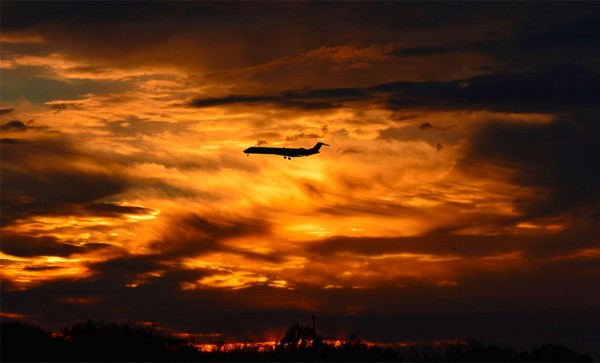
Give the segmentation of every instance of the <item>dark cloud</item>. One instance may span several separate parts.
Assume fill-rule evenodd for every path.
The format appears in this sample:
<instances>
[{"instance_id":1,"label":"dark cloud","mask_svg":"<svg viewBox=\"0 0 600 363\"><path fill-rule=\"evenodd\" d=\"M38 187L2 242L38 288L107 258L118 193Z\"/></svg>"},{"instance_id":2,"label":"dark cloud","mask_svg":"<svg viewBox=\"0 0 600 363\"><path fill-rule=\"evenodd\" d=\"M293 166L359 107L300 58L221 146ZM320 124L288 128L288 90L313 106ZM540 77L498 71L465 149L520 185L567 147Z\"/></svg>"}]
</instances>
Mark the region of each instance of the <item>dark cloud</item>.
<instances>
[{"instance_id":1,"label":"dark cloud","mask_svg":"<svg viewBox=\"0 0 600 363\"><path fill-rule=\"evenodd\" d=\"M309 315L300 309L282 308L260 308L254 303L247 305L249 298L255 301L262 299L275 299L281 301L298 298L297 296L289 296L289 291L278 291L274 288L262 287L231 291L202 289L193 291L180 291L179 282L188 281L195 281L211 273L198 270L167 272L162 277L153 279L135 288L127 288L124 284L127 280L117 276L110 280L94 278L76 281L58 280L24 291L3 291L3 308L8 310L19 305L17 311L24 312L39 324L52 326L56 329L85 317L101 320L122 322L135 321L156 321L167 328L188 332L211 333L225 333L228 339L243 340L247 334L253 333L260 337L265 337L274 328L283 335L286 328L295 321ZM70 304L63 298L93 298L98 299L87 304ZM39 321L35 320L42 306L46 306L42 311L53 312ZM244 310L239 310L240 304L244 304Z\"/></svg>"},{"instance_id":2,"label":"dark cloud","mask_svg":"<svg viewBox=\"0 0 600 363\"><path fill-rule=\"evenodd\" d=\"M48 256L54 256L67 257L76 253L82 253L101 248L111 247L108 245L98 244L77 246L61 242L57 239L53 237L47 236L38 237L12 233L2 231L2 243L0 247L3 253L10 255L21 257Z\"/></svg>"},{"instance_id":3,"label":"dark cloud","mask_svg":"<svg viewBox=\"0 0 600 363\"><path fill-rule=\"evenodd\" d=\"M481 75L466 80L447 82L424 82L418 83L400 82L385 84L371 88L369 93L384 95L387 99L386 104L391 108L424 107L442 109L486 110L501 112L541 113L548 112L557 112L596 107L596 96L600 90L600 77L588 68L572 65L562 65L549 67L532 72Z\"/></svg>"},{"instance_id":4,"label":"dark cloud","mask_svg":"<svg viewBox=\"0 0 600 363\"><path fill-rule=\"evenodd\" d=\"M10 138L1 138L0 140L0 144L24 144L29 142L27 141L22 139Z\"/></svg>"},{"instance_id":5,"label":"dark cloud","mask_svg":"<svg viewBox=\"0 0 600 363\"><path fill-rule=\"evenodd\" d=\"M46 102L47 106L54 110L59 111L70 109L79 109L81 108L83 104L82 102L72 101L53 101L51 102Z\"/></svg>"},{"instance_id":6,"label":"dark cloud","mask_svg":"<svg viewBox=\"0 0 600 363\"><path fill-rule=\"evenodd\" d=\"M146 208L139 206L131 206L102 202L78 203L74 202L38 201L34 201L11 199L2 200L3 210L1 218L3 227L16 221L35 216L90 216L116 218L123 218L128 215L146 215L152 213L152 209Z\"/></svg>"},{"instance_id":7,"label":"dark cloud","mask_svg":"<svg viewBox=\"0 0 600 363\"><path fill-rule=\"evenodd\" d=\"M143 256L128 255L124 256L115 258L102 262L89 264L89 267L98 272L97 278L103 280L108 280L129 281L139 275L145 273L165 268L165 266L161 265L159 256L153 255L141 255Z\"/></svg>"},{"instance_id":8,"label":"dark cloud","mask_svg":"<svg viewBox=\"0 0 600 363\"><path fill-rule=\"evenodd\" d=\"M129 136L156 135L167 132L174 134L186 132L189 127L195 123L182 121L176 122L155 121L148 118L139 118L134 116L130 116L120 120L110 121L106 121L102 127L104 129L109 131L115 135L121 136L122 135Z\"/></svg>"},{"instance_id":9,"label":"dark cloud","mask_svg":"<svg viewBox=\"0 0 600 363\"><path fill-rule=\"evenodd\" d=\"M281 257L274 255L262 254L227 246L223 242L228 239L244 236L259 236L268 234L270 226L266 221L262 220L246 218L227 219L225 218L213 221L195 214L172 216L170 225L161 235L161 239L152 244L153 249L160 251L160 255L164 258L174 258L184 256L195 256L209 252L222 251L264 261L281 261Z\"/></svg>"},{"instance_id":10,"label":"dark cloud","mask_svg":"<svg viewBox=\"0 0 600 363\"><path fill-rule=\"evenodd\" d=\"M189 102L190 106L202 108L207 107L230 105L243 105L272 104L281 107L297 108L308 110L314 110L338 107L346 103L368 99L368 95L362 89L341 88L337 89L322 89L306 91L288 91L275 95L270 96L266 95L235 95L219 98L198 98Z\"/></svg>"},{"instance_id":11,"label":"dark cloud","mask_svg":"<svg viewBox=\"0 0 600 363\"><path fill-rule=\"evenodd\" d=\"M471 139L468 153L457 165L458 170L463 170L475 177L482 177L491 164L511 171L511 181L517 185L533 188L537 194L531 197L529 202L522 206L523 212L531 216L551 216L563 213L586 214L600 203L600 130L598 119L599 113L595 112L579 112L561 116L553 122L546 124L503 122L491 122L484 125Z\"/></svg>"},{"instance_id":12,"label":"dark cloud","mask_svg":"<svg viewBox=\"0 0 600 363\"><path fill-rule=\"evenodd\" d=\"M442 127L436 126L430 123L431 122L426 122L419 125L419 129L424 131L432 129L444 131L448 130L452 127Z\"/></svg>"},{"instance_id":13,"label":"dark cloud","mask_svg":"<svg viewBox=\"0 0 600 363\"><path fill-rule=\"evenodd\" d=\"M48 70L48 67L29 67L29 66L2 70L2 78L3 86L0 90L0 98L4 101L10 101L19 102L25 99L31 102L42 103L51 102L58 99L77 99L83 94L92 94L99 95L126 91L131 89L133 83L131 79L116 80L112 81L106 80L77 79L67 80L57 79L56 75Z\"/></svg>"},{"instance_id":14,"label":"dark cloud","mask_svg":"<svg viewBox=\"0 0 600 363\"><path fill-rule=\"evenodd\" d=\"M16 54L30 54L42 46L46 54L63 54L70 59L85 60L86 65L76 66L71 69L102 74L103 69L117 68L130 69L144 65L162 65L175 66L188 72L207 74L232 71L236 74L234 83L254 82L268 84L269 89L313 87L343 87L381 83L393 79L415 80L463 78L481 72L480 67L503 65L504 70L531 70L533 65L571 63L591 65L594 57L599 8L596 4L548 4L542 8L535 3L505 4L440 4L434 7L426 3L395 2L361 3L292 3L272 4L253 2L247 4L200 2L152 2L147 4L116 4L109 10L97 3L48 6L43 3L37 5L12 3L3 9L2 31L38 35L46 42L37 45L9 44L10 50ZM322 48L329 49L347 46L357 50L375 46L385 50L378 61L342 58L312 59L314 71L307 71L305 54ZM472 57L474 50L498 61L467 61L454 58L449 62L406 62L393 55L446 55L482 58L479 54ZM53 99L74 99L70 85L30 79L27 93L33 99L46 100L38 89L54 87L56 94L72 94ZM3 90L14 99L23 93L24 82L13 82ZM96 89L101 85L89 84L86 91L97 94L108 92ZM233 94L251 95L250 91L242 85ZM326 107L318 104L302 104L295 107ZM345 73L339 69L348 64L358 66L347 69ZM299 82L304 77L312 82ZM286 69L282 72L277 71L280 66ZM387 50L393 43L395 50ZM147 24L156 24L149 30ZM372 67L376 63L383 68ZM247 87L254 90L257 85Z\"/></svg>"},{"instance_id":15,"label":"dark cloud","mask_svg":"<svg viewBox=\"0 0 600 363\"><path fill-rule=\"evenodd\" d=\"M307 288L288 290L259 286L233 291L203 289L199 290L181 291L175 281L195 280L194 271L186 276L168 273L136 288L130 288L94 279L75 281L55 281L27 290L3 291L3 309L26 314L36 323L55 329L86 318L122 322L133 321L158 321L162 326L179 331L202 333L222 333L227 341L239 341L249 336L280 338L292 323L310 324L310 316L317 315L317 331L322 335L347 337L354 332L363 339L377 342L435 339L451 339L475 337L479 339L520 344L539 344L551 341L590 349L598 339L598 334L579 327L598 323L595 305L572 303L580 294L568 296L564 291L594 291L590 280L580 281L568 275L557 280L568 266L555 270L545 266L536 266L530 273L505 275L502 284L498 276L483 275L480 280L446 288L423 286L389 289L315 289ZM84 304L70 304L64 301L65 297L102 297L101 301ZM542 279L528 279L543 271L547 276ZM303 308L285 306L288 304L306 304ZM37 316L40 310L52 313L42 317ZM340 300L348 310L344 312L340 308ZM564 335L565 329L571 332L568 339ZM279 307L272 306L272 302L279 302ZM48 299L49 295L63 299Z\"/></svg>"},{"instance_id":16,"label":"dark cloud","mask_svg":"<svg viewBox=\"0 0 600 363\"><path fill-rule=\"evenodd\" d=\"M329 132L328 127L329 126L325 125L321 127L321 134L319 134L312 132L303 132L299 133L289 136L286 137L286 141L296 141L299 139L317 139L325 137Z\"/></svg>"},{"instance_id":17,"label":"dark cloud","mask_svg":"<svg viewBox=\"0 0 600 363\"><path fill-rule=\"evenodd\" d=\"M41 132L48 132L52 133L51 128L47 125L42 124L38 124L35 120L32 119L28 121L27 122L26 126L28 130L29 130Z\"/></svg>"},{"instance_id":18,"label":"dark cloud","mask_svg":"<svg viewBox=\"0 0 600 363\"><path fill-rule=\"evenodd\" d=\"M542 68L536 71L515 73L488 74L451 82L397 82L384 84L369 88L360 88L329 89L306 91L290 91L271 96L265 95L235 95L219 98L198 98L188 104L194 107L210 107L214 106L270 104L284 108L288 107L308 110L340 107L348 103L363 102L378 102L391 109L423 108L466 110L487 110L501 112L540 113L569 111L597 107L597 96L600 92L600 78L598 74L587 68L575 65L561 65Z\"/></svg>"},{"instance_id":19,"label":"dark cloud","mask_svg":"<svg viewBox=\"0 0 600 363\"><path fill-rule=\"evenodd\" d=\"M34 120L30 120L26 123L18 120L12 120L0 126L0 131L11 132L27 132L28 130L37 131L49 131L49 126L37 124ZM4 140L16 140L12 143L18 143L16 139L1 139ZM13 141L6 141L6 143L10 143ZM24 139L23 142L27 142Z\"/></svg>"},{"instance_id":20,"label":"dark cloud","mask_svg":"<svg viewBox=\"0 0 600 363\"><path fill-rule=\"evenodd\" d=\"M219 218L218 221L211 221L201 216L194 214L178 217L177 227L181 230L191 230L205 236L210 239L214 239L219 240L253 234L261 234L268 233L270 227L265 220L246 218L241 217L236 219Z\"/></svg>"},{"instance_id":21,"label":"dark cloud","mask_svg":"<svg viewBox=\"0 0 600 363\"><path fill-rule=\"evenodd\" d=\"M455 50L455 47L441 46L430 46L426 47L403 48L393 51L392 54L402 56L423 56L436 54L443 53Z\"/></svg>"},{"instance_id":22,"label":"dark cloud","mask_svg":"<svg viewBox=\"0 0 600 363\"><path fill-rule=\"evenodd\" d=\"M391 54L398 56L435 56L448 53L479 52L489 52L489 53L505 51L508 46L510 46L510 41L507 37L502 39L481 41L477 41L470 43L447 44L441 45L420 47L409 47L399 48L392 51Z\"/></svg>"},{"instance_id":23,"label":"dark cloud","mask_svg":"<svg viewBox=\"0 0 600 363\"><path fill-rule=\"evenodd\" d=\"M130 195L133 197L146 197L150 194L168 198L201 198L207 200L215 201L220 199L220 196L210 191L202 191L192 190L189 188L177 186L173 185L158 178L143 178L137 180L139 183L136 188L129 191ZM205 165L193 166L187 166L193 169L195 167L201 168ZM212 169L207 166L208 171Z\"/></svg>"},{"instance_id":24,"label":"dark cloud","mask_svg":"<svg viewBox=\"0 0 600 363\"><path fill-rule=\"evenodd\" d=\"M319 135L314 133L305 133L303 132L301 133L286 137L286 141L296 141L299 139L317 139L323 137L323 135Z\"/></svg>"},{"instance_id":25,"label":"dark cloud","mask_svg":"<svg viewBox=\"0 0 600 363\"><path fill-rule=\"evenodd\" d=\"M343 154L358 154L363 153L360 150L352 148L344 149L339 148L337 151Z\"/></svg>"},{"instance_id":26,"label":"dark cloud","mask_svg":"<svg viewBox=\"0 0 600 363\"><path fill-rule=\"evenodd\" d=\"M90 213L94 215L110 216L119 215L139 215L148 214L154 210L147 208L139 206L120 205L112 203L89 203L82 206L82 211Z\"/></svg>"},{"instance_id":27,"label":"dark cloud","mask_svg":"<svg viewBox=\"0 0 600 363\"><path fill-rule=\"evenodd\" d=\"M190 106L199 108L232 105L246 105L271 104L280 107L286 107L303 109L307 110L318 109L326 109L340 106L345 102L356 101L362 97L345 98L343 90L338 98L335 94L335 90L324 90L328 92L328 96L323 98L317 95L323 90L317 90L317 94L310 92L294 92L290 91L278 95L268 96L234 95L218 98L198 98L189 102ZM363 93L362 98L365 99L371 98ZM361 90L355 90L360 94Z\"/></svg>"},{"instance_id":28,"label":"dark cloud","mask_svg":"<svg viewBox=\"0 0 600 363\"><path fill-rule=\"evenodd\" d=\"M28 271L47 271L58 270L63 268L65 267L55 266L27 266L29 267L24 267L23 270Z\"/></svg>"},{"instance_id":29,"label":"dark cloud","mask_svg":"<svg viewBox=\"0 0 600 363\"><path fill-rule=\"evenodd\" d=\"M13 120L6 123L0 126L0 130L2 131L9 132L25 132L28 130L27 129L26 125L22 122L17 120Z\"/></svg>"},{"instance_id":30,"label":"dark cloud","mask_svg":"<svg viewBox=\"0 0 600 363\"><path fill-rule=\"evenodd\" d=\"M125 174L120 167L82 152L67 140L55 138L30 141L26 143L2 143L1 161L3 200L7 201L28 198L38 201L55 202L90 202L125 191L130 184ZM80 167L84 165L89 167Z\"/></svg>"},{"instance_id":31,"label":"dark cloud","mask_svg":"<svg viewBox=\"0 0 600 363\"><path fill-rule=\"evenodd\" d=\"M451 127L444 128L435 126L428 123L424 123L417 127L389 127L380 131L378 136L382 139L387 141L394 140L408 142L412 142L421 140L426 142L436 149L438 144L444 143L451 144L455 144L460 140L465 137L464 132L462 132L458 129L450 130ZM422 132L426 130L428 132Z\"/></svg>"},{"instance_id":32,"label":"dark cloud","mask_svg":"<svg viewBox=\"0 0 600 363\"><path fill-rule=\"evenodd\" d=\"M444 236L410 237L392 237L388 238L376 237L334 237L323 240L319 243L311 244L306 250L312 254L325 258L338 254L351 253L358 256L373 256L402 253L419 254L429 254L447 257L454 255L471 257L482 256L492 253L499 253L513 250L517 246L522 246L522 241L518 239L510 239L511 245L497 242L507 240L507 236L490 236L484 244L480 236Z\"/></svg>"},{"instance_id":33,"label":"dark cloud","mask_svg":"<svg viewBox=\"0 0 600 363\"><path fill-rule=\"evenodd\" d=\"M320 258L327 259L337 255L351 254L357 256L373 256L390 255L403 253L412 254L431 255L442 258L456 257L463 258L473 258L492 257L516 251L523 252L525 258L532 261L562 257L587 248L594 248L596 241L586 237L600 234L600 229L591 222L582 222L573 228L564 230L548 236L513 234L505 234L490 236L452 234L433 232L423 236L405 237L354 237L340 236L328 238L316 243L312 242L306 249L310 254Z\"/></svg>"},{"instance_id":34,"label":"dark cloud","mask_svg":"<svg viewBox=\"0 0 600 363\"><path fill-rule=\"evenodd\" d=\"M431 123L427 122L425 123L424 123L420 125L419 126L420 129L423 130L434 128L434 127Z\"/></svg>"},{"instance_id":35,"label":"dark cloud","mask_svg":"<svg viewBox=\"0 0 600 363\"><path fill-rule=\"evenodd\" d=\"M17 31L33 30L54 43L54 48L70 54L94 59L93 64L129 67L137 67L140 63L155 65L177 65L197 72L199 64L208 66L213 69L220 69L259 64L284 55L289 51L296 52L317 48L321 45L313 36L323 29L317 29L310 20L304 20L297 24L287 19L302 19L301 14L315 14L312 8L303 4L280 5L253 3L247 5L227 3L181 3L158 2L134 6L124 3L109 7L80 3L69 5L59 4L55 7L49 7L42 3L38 7L12 4L3 9L3 31ZM274 30L282 27L289 29L289 33L303 34L299 30L304 28L309 34L299 37L293 42L286 42L286 36ZM339 10L339 6L315 5L330 13ZM106 27L104 31L98 32L99 23ZM331 25L327 31L333 31L338 28ZM150 30L146 24L156 24ZM203 49L213 49L210 55ZM65 26L69 27L70 31L63 31ZM13 20L21 17L21 22Z\"/></svg>"},{"instance_id":36,"label":"dark cloud","mask_svg":"<svg viewBox=\"0 0 600 363\"><path fill-rule=\"evenodd\" d=\"M432 57L453 53L482 53L503 61L507 69L529 68L533 66L558 64L568 62L572 62L584 65L592 65L600 59L599 43L600 33L600 8L596 5L586 9L589 13L576 15L567 13L574 8L562 9L568 11L561 16L555 13L556 8L552 9L543 16L534 16L530 13L515 19L512 26L516 29L511 33L492 39L481 41L436 44L428 46L402 47L392 50L390 54L403 57L409 56Z\"/></svg>"},{"instance_id":37,"label":"dark cloud","mask_svg":"<svg viewBox=\"0 0 600 363\"><path fill-rule=\"evenodd\" d=\"M319 209L319 212L334 215L345 216L361 214L363 215L386 216L406 216L411 215L415 217L422 216L423 211L416 208L399 205L395 203L387 202L375 201L367 199L349 198L343 203L325 205ZM367 188L372 187L372 182L353 179L341 179L338 182L349 190L354 190L360 188Z\"/></svg>"},{"instance_id":38,"label":"dark cloud","mask_svg":"<svg viewBox=\"0 0 600 363\"><path fill-rule=\"evenodd\" d=\"M14 110L13 108L1 107L0 108L0 115L2 115L10 113Z\"/></svg>"},{"instance_id":39,"label":"dark cloud","mask_svg":"<svg viewBox=\"0 0 600 363\"><path fill-rule=\"evenodd\" d=\"M204 107L210 107L226 105L233 104L247 104L251 105L254 104L269 103L276 102L280 98L276 96L262 96L240 95L229 95L231 96L220 98L200 98L193 100L189 103L192 106L203 108Z\"/></svg>"},{"instance_id":40,"label":"dark cloud","mask_svg":"<svg viewBox=\"0 0 600 363\"><path fill-rule=\"evenodd\" d=\"M573 20L566 16L567 21L557 16L551 21L545 22L541 20L535 21L531 15L521 23L514 35L514 38L488 48L497 58L508 61L515 66L538 64L553 64L567 62L592 65L600 59L600 24L600 8L597 3L593 6L587 7L584 15ZM527 20L533 20L532 24L527 24Z\"/></svg>"},{"instance_id":41,"label":"dark cloud","mask_svg":"<svg viewBox=\"0 0 600 363\"><path fill-rule=\"evenodd\" d=\"M103 61L133 64L134 60L158 63L182 63L190 65L200 61L216 68L262 63L271 59L333 44L368 44L374 37L383 43L398 42L411 44L398 51L413 55L443 51L439 38L451 43L456 37L472 41L466 44L482 42L485 36L497 38L507 32L503 28L515 28L536 32L542 46L548 46L542 39L557 39L548 45L580 39L593 39L593 28L576 25L587 20L592 24L593 17L600 11L596 4L542 4L522 3L518 4L472 3L466 4L446 3L435 6L425 3L327 3L286 3L278 4L255 2L233 3L186 3L153 2L144 4L113 4L108 8L95 3L59 4L7 4L3 10L2 25L4 32L30 32L63 44L69 51L91 54ZM199 47L185 46L186 53L162 54L151 50L164 48L169 42L188 45L195 43ZM437 44L416 47L414 39L433 30L438 40ZM212 61L201 51L213 45ZM107 26L102 32L98 31L99 23ZM119 53L123 56L119 59L108 59ZM157 24L149 30L144 24ZM207 38L204 34L211 34L212 40ZM288 41L291 33L295 41ZM213 57L222 53L225 57Z\"/></svg>"},{"instance_id":42,"label":"dark cloud","mask_svg":"<svg viewBox=\"0 0 600 363\"><path fill-rule=\"evenodd\" d=\"M586 216L587 219L592 220L600 220L600 210L596 210L591 212Z\"/></svg>"},{"instance_id":43,"label":"dark cloud","mask_svg":"<svg viewBox=\"0 0 600 363\"><path fill-rule=\"evenodd\" d=\"M412 279L407 287L321 289L300 284L293 290L256 286L238 290L211 289L181 290L181 282L193 283L202 278L224 272L207 269L184 269L174 264L170 253L139 256L127 256L88 265L96 274L83 280L59 279L23 290L10 289L3 283L3 309L31 316L31 321L55 329L85 318L113 321L157 321L165 327L178 331L223 334L227 340L241 341L248 336L270 337L275 333L279 338L292 322L310 322L311 315L316 315L319 332L327 336L347 336L355 332L366 340L387 341L475 337L503 342L534 344L531 338L568 344L560 330L574 328L590 323L590 312L596 310L597 297L590 298L589 291L594 291L597 262L591 258L589 264L578 261L555 261L551 260L579 249L594 246L594 241L584 236L597 235L598 225L591 223L574 232L564 231L549 239L532 236L502 235L498 236L434 235L418 237L370 238L334 237L304 245L311 262L301 274L320 273L312 270L319 261L330 261L335 254L369 257L398 253L417 253L459 257L456 270L461 273L456 286L438 287ZM185 239L187 244L200 243L202 239L224 239L251 233L254 221L242 219L219 223L190 215L181 217L180 234L174 233L170 244L176 245L178 240ZM522 249L529 258L527 264L496 271L471 263L473 259L510 252ZM592 346L587 332L573 338L585 347ZM189 256L199 251L188 247L177 250L178 256ZM524 336L514 337L515 325L525 330ZM89 299L87 304L69 303L78 298ZM147 277L147 273L162 270L162 276ZM139 283L137 288L126 287L135 281ZM586 302L572 305L574 300Z\"/></svg>"},{"instance_id":44,"label":"dark cloud","mask_svg":"<svg viewBox=\"0 0 600 363\"><path fill-rule=\"evenodd\" d=\"M370 29L385 43L404 38L408 29L422 29L463 21L470 23L482 21L473 16L475 8L482 12L486 7L474 6L459 10L452 4L433 8L417 4L297 3L268 4L259 2L237 3L216 3L206 2L186 3L155 2L133 6L127 3L115 4L108 8L95 3L59 4L52 6L42 3L38 6L12 3L3 8L2 27L5 32L34 32L55 43L54 47L62 51L95 59L94 64L117 64L128 67L141 64L174 64L197 70L198 64L207 65L214 70L259 64L277 58L300 53L323 46L323 34L328 34L324 45L356 43L368 44L371 40L361 29ZM105 27L103 31L98 31L99 24ZM156 24L149 30L146 24ZM203 49L213 49L210 55ZM169 52L155 51L168 48Z\"/></svg>"},{"instance_id":45,"label":"dark cloud","mask_svg":"<svg viewBox=\"0 0 600 363\"><path fill-rule=\"evenodd\" d=\"M139 284L158 284L159 288L178 289L179 283L185 282L194 283L200 278L218 273L231 272L211 269L192 269L178 265L178 261L183 257L194 257L211 252L223 252L266 263L281 263L285 258L274 254L263 254L223 244L227 239L242 236L266 233L267 228L264 221L242 219L212 222L193 214L171 218L171 226L161 234L161 240L153 242L153 253L141 255L131 255L126 250L108 244L98 243L88 243L81 246L64 243L53 237L35 237L19 234L3 234L2 252L12 255L26 257L47 255L67 257L75 253L84 253L99 249L111 249L112 256L119 255L106 261L89 263L87 267L94 271L94 275L87 280L87 284L97 287L80 289L75 285L68 289L70 293L76 295L80 292L85 295L91 292L98 294L110 293L132 283ZM98 211L119 214L123 213L146 213L145 209L132 208L128 210L106 203L97 203L87 207L95 216ZM148 274L161 271L160 277ZM72 213L68 209L62 213Z\"/></svg>"},{"instance_id":46,"label":"dark cloud","mask_svg":"<svg viewBox=\"0 0 600 363\"><path fill-rule=\"evenodd\" d=\"M566 23L550 24L549 28L539 31L532 35L526 32L528 29L520 29L521 33L519 35L521 39L518 43L519 50L524 50L528 48L538 50L542 48L557 47L564 47L579 50L583 48L590 48L588 50L594 50L595 54L599 55L597 47L600 46L600 26L598 22L600 19L600 8L597 4L590 8L584 19L579 19L576 21L571 21Z\"/></svg>"}]
</instances>

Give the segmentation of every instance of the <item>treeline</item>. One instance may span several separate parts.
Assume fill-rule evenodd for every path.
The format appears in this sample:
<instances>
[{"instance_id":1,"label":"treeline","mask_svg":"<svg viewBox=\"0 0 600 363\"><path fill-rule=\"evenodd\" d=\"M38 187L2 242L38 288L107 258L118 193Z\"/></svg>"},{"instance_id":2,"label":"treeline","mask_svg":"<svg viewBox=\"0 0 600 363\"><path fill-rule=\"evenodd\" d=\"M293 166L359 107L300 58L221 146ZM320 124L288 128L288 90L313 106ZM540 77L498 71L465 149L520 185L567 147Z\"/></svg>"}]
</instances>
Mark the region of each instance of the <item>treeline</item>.
<instances>
[{"instance_id":1,"label":"treeline","mask_svg":"<svg viewBox=\"0 0 600 363\"><path fill-rule=\"evenodd\" d=\"M1 348L0 361L5 362L28 361L78 361L161 362L165 361L174 362L264 362L311 361L426 362L592 362L592 357L557 344L548 344L522 351L474 340L451 344L441 350L433 345L414 345L399 349L367 344L356 338L347 339L340 344L328 343L311 328L297 324L292 325L276 346L264 346L249 344L229 348L223 344L210 351L199 350L192 342L166 334L152 326L107 323L88 320L63 329L58 333L50 333L38 327L18 321L6 321L1 324Z\"/></svg>"}]
</instances>

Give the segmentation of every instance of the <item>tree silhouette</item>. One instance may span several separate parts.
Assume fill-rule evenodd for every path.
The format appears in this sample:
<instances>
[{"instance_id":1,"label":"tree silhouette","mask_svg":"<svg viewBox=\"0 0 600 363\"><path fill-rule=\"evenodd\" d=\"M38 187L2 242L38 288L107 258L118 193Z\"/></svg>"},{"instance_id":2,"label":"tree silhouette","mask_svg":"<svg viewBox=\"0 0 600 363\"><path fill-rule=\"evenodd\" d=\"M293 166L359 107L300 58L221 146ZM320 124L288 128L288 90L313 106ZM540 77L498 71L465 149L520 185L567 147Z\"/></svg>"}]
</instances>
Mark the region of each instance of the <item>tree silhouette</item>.
<instances>
[{"instance_id":1,"label":"tree silhouette","mask_svg":"<svg viewBox=\"0 0 600 363\"><path fill-rule=\"evenodd\" d=\"M579 353L572 349L562 346L562 345L550 343L551 344L545 344L539 347L532 347L530 351L519 354L517 358L518 360L526 362L592 362L593 358L586 354Z\"/></svg>"},{"instance_id":2,"label":"tree silhouette","mask_svg":"<svg viewBox=\"0 0 600 363\"><path fill-rule=\"evenodd\" d=\"M483 361L490 362L510 362L515 360L516 352L513 348L501 347L496 344L487 345L481 341L475 340L471 340L467 342L459 342L448 346L446 350L445 360L449 362L479 362Z\"/></svg>"},{"instance_id":3,"label":"tree silhouette","mask_svg":"<svg viewBox=\"0 0 600 363\"><path fill-rule=\"evenodd\" d=\"M274 354L277 360L292 361L316 361L321 352L322 346L322 337L317 336L316 332L312 328L295 323L287 330L284 336L276 345L274 352Z\"/></svg>"},{"instance_id":4,"label":"tree silhouette","mask_svg":"<svg viewBox=\"0 0 600 363\"><path fill-rule=\"evenodd\" d=\"M301 348L305 348L312 345L315 337L312 330L309 327L300 325L296 323L291 326L286 332L284 336L281 340L279 345L286 350L293 350Z\"/></svg>"},{"instance_id":5,"label":"tree silhouette","mask_svg":"<svg viewBox=\"0 0 600 363\"><path fill-rule=\"evenodd\" d=\"M154 361L185 360L199 352L183 340L159 334L150 329L124 324L110 324L88 320L63 329L59 333L53 336L37 327L14 321L2 322L2 361Z\"/></svg>"},{"instance_id":6,"label":"tree silhouette","mask_svg":"<svg viewBox=\"0 0 600 363\"><path fill-rule=\"evenodd\" d=\"M57 339L53 339L51 335L38 327L18 321L7 321L2 323L0 331L1 339L1 361L40 361L51 360L57 354L57 350L62 348L62 342Z\"/></svg>"},{"instance_id":7,"label":"tree silhouette","mask_svg":"<svg viewBox=\"0 0 600 363\"><path fill-rule=\"evenodd\" d=\"M1 346L0 361L69 361L73 362L108 361L132 362L136 361L153 362L169 361L247 362L322 361L341 362L401 362L405 360L412 362L590 362L593 358L558 344L547 344L520 352L494 343L487 344L477 340L461 341L447 346L444 353L441 348L430 344L411 345L403 350L404 358L397 349L365 343L354 335L337 345L317 334L315 328L293 323L275 347L263 347L250 342L236 347L223 343L221 348L208 352L200 351L189 341L169 336L154 326L145 326L99 322L88 320L62 329L57 333L52 334L32 325L17 321L3 321L1 325Z\"/></svg>"}]
</instances>

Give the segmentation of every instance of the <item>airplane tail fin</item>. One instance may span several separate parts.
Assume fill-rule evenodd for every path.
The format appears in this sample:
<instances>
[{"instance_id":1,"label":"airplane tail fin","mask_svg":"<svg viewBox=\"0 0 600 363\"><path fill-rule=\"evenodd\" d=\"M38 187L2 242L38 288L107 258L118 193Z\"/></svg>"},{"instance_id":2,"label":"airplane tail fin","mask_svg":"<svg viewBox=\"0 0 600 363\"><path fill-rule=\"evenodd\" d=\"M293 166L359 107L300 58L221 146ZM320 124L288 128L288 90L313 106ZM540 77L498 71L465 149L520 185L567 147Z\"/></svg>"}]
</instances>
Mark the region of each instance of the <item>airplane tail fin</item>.
<instances>
[{"instance_id":1,"label":"airplane tail fin","mask_svg":"<svg viewBox=\"0 0 600 363\"><path fill-rule=\"evenodd\" d=\"M312 148L313 151L318 152L319 152L320 149L322 145L326 146L331 146L325 143L319 142Z\"/></svg>"}]
</instances>

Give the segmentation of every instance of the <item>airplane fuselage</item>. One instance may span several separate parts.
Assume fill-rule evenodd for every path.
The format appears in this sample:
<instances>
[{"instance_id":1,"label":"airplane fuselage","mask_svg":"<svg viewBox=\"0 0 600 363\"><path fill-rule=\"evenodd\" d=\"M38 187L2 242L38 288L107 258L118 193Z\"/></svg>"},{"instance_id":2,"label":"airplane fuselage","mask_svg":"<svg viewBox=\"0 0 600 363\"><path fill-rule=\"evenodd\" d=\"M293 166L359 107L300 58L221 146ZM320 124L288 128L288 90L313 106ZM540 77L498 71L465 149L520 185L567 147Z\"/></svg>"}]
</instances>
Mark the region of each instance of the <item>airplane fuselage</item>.
<instances>
[{"instance_id":1,"label":"airplane fuselage","mask_svg":"<svg viewBox=\"0 0 600 363\"><path fill-rule=\"evenodd\" d=\"M247 155L252 154L270 154L283 156L286 158L290 159L293 157L299 157L308 156L319 153L321 152L319 150L322 145L330 146L326 144L319 142L314 147L310 149L300 148L292 148L264 147L260 147L256 146L247 148L244 151Z\"/></svg>"}]
</instances>

